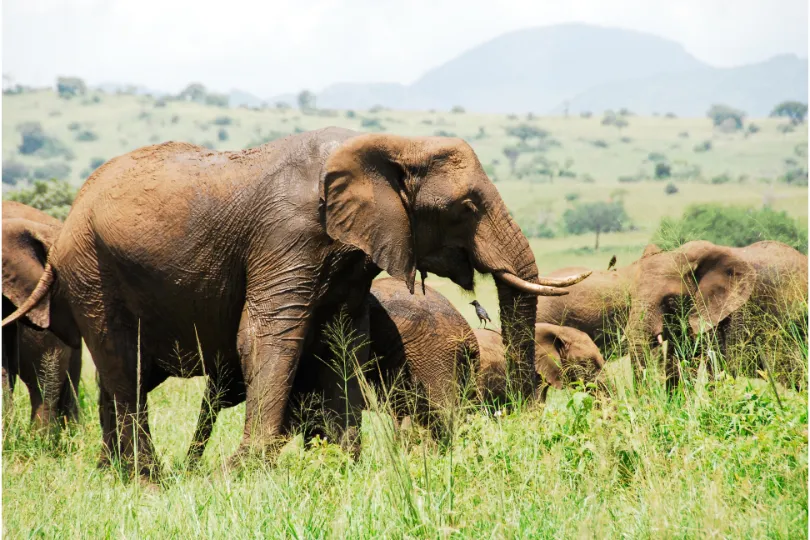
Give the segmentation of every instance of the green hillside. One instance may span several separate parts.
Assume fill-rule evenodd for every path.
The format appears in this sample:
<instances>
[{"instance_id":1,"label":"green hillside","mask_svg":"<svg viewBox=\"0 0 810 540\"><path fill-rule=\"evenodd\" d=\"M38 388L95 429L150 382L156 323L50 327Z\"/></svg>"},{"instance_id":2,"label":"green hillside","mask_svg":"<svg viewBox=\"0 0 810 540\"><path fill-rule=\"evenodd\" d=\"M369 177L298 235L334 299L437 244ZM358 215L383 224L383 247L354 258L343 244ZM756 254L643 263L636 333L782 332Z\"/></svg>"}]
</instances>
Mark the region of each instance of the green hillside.
<instances>
[{"instance_id":1,"label":"green hillside","mask_svg":"<svg viewBox=\"0 0 810 540\"><path fill-rule=\"evenodd\" d=\"M50 90L3 96L3 164L20 164L28 176L52 176L54 170L78 186L90 172L93 165L141 146L171 140L186 141L221 150L237 150L293 133L333 125L364 131L381 131L407 135L446 135L462 137L472 145L522 228L530 236L544 222L556 238L531 238L541 273L572 264L602 268L615 252L621 266L639 256L663 216L677 217L689 204L711 202L759 207L766 203L775 210L784 210L807 226L807 187L785 183L786 173L807 169L807 124L801 124L786 132L787 120L770 118L749 120L744 129L730 134L713 127L711 120L623 115L624 128L603 124L603 117L539 117L488 115L465 112L345 111L320 110L306 115L297 109L237 109L208 106L190 102L157 100L147 96L97 94L65 99ZM562 214L577 203L622 199L632 225L627 231L603 235L599 251L593 251L594 235L569 236L560 231ZM19 152L23 139L19 129L36 122L49 142L44 149L27 156ZM449 296L472 321L474 317L466 297L450 283L431 276L429 282ZM495 306L494 289L489 278L483 278L477 296ZM659 161L671 167L671 178L655 179L655 169ZM514 174L503 149L511 147L519 148ZM665 186L672 181L679 191L672 195L665 194ZM4 191L27 185L24 178L14 187L4 182ZM515 134L529 135L522 144Z\"/></svg>"}]
</instances>

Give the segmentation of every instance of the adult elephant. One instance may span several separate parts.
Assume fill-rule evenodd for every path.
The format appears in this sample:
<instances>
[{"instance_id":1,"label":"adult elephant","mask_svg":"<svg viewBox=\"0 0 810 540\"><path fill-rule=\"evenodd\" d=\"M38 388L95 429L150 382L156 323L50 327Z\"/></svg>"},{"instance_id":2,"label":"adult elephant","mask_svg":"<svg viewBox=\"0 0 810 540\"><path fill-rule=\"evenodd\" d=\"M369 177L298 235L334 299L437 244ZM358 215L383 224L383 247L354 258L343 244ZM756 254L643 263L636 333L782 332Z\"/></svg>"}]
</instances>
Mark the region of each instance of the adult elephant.
<instances>
[{"instance_id":1,"label":"adult elephant","mask_svg":"<svg viewBox=\"0 0 810 540\"><path fill-rule=\"evenodd\" d=\"M683 331L691 338L714 330L721 351L730 359L743 353L742 348L772 337L783 339L793 326L798 332L797 339L802 342L807 332L808 258L791 247L777 241L761 241L742 248L723 247L706 241L692 241L677 249L640 260L633 292L626 333L636 365L643 365L649 350L666 341L678 340ZM771 371L781 372L783 379L795 383L806 378L805 358L793 364L801 367L801 373L791 373L781 365L770 366ZM671 353L666 360L667 378L671 386L677 382L679 374L676 358ZM741 366L744 374L753 375L752 367L767 368L759 365L759 357L747 366ZM757 353L756 346L747 348L749 353ZM794 339L791 348L798 349Z\"/></svg>"},{"instance_id":2,"label":"adult elephant","mask_svg":"<svg viewBox=\"0 0 810 540\"><path fill-rule=\"evenodd\" d=\"M50 295L68 299L99 373L105 456L119 447L126 463L133 462L136 424L141 474L158 472L148 423L146 394L169 376L209 375L222 381L224 403L246 399L246 416L241 451L276 447L297 369L311 369L324 326L343 308L361 335L368 327L367 297L373 277L383 269L413 290L416 270L446 276L465 289L473 289L473 270L495 274L503 320L511 323L506 339L516 344L523 365L532 366L535 347L524 331L535 323L536 295L565 293L557 288L585 278L539 280L532 251L470 147L460 139L361 134L337 127L294 135L244 152L215 152L189 144L171 142L142 148L106 162L85 182L50 253L44 276L27 302L3 323L19 318ZM354 378L344 389L353 403L359 401L360 388ZM528 392L536 385L533 370L520 372ZM356 422L356 411L348 411L346 425ZM334 394L339 385L326 385ZM340 409L335 394L333 410Z\"/></svg>"},{"instance_id":3,"label":"adult elephant","mask_svg":"<svg viewBox=\"0 0 810 540\"><path fill-rule=\"evenodd\" d=\"M538 322L535 326L535 338L536 348L535 369L543 382L540 388L540 400L545 401L548 389L552 386L558 390L577 381L602 385L603 368L605 361L598 347L587 334L574 328ZM489 329L475 329L474 333L478 343L480 352L479 383L479 392L489 400L507 401L510 385L507 376L507 361L504 346L499 332Z\"/></svg>"},{"instance_id":4,"label":"adult elephant","mask_svg":"<svg viewBox=\"0 0 810 540\"><path fill-rule=\"evenodd\" d=\"M68 307L65 303L55 303L53 307L53 320L49 330L41 329L48 324L44 316L47 303L43 303L36 309L29 311L25 317L3 328L2 358L3 362L3 391L10 396L13 392L18 375L25 384L29 393L31 404L31 418L34 423L42 425L59 420L78 420L77 394L81 368L81 337ZM61 229L62 223L41 211L15 201L2 201L2 235L3 317L11 314L27 299L44 273L48 250Z\"/></svg>"}]
</instances>

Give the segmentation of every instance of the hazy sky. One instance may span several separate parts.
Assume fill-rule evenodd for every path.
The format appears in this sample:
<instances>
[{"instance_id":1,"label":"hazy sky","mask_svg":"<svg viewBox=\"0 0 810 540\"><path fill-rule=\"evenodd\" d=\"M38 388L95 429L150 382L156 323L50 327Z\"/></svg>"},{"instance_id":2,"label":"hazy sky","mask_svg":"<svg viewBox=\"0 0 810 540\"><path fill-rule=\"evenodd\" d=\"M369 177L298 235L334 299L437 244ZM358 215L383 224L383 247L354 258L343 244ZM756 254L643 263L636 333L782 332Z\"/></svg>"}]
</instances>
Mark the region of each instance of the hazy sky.
<instances>
[{"instance_id":1,"label":"hazy sky","mask_svg":"<svg viewBox=\"0 0 810 540\"><path fill-rule=\"evenodd\" d=\"M131 82L166 91L178 91L190 81L198 81L215 90L243 89L264 98L280 93L308 88L318 91L332 82L383 81L410 83L429 69L486 40L515 29L574 21L640 30L678 41L697 58L720 67L758 61L787 51L807 57L808 0L276 0L2 0L3 71L24 84L50 85L58 74L82 76L88 83Z\"/></svg>"}]
</instances>

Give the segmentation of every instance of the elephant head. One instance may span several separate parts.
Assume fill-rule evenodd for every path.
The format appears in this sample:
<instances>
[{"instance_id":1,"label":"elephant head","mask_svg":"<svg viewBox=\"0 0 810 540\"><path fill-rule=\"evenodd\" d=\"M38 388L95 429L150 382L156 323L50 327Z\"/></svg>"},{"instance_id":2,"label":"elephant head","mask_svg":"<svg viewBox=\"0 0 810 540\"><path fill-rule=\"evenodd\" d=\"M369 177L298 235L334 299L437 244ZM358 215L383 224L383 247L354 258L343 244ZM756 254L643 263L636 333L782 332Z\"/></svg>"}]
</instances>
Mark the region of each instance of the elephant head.
<instances>
[{"instance_id":1,"label":"elephant head","mask_svg":"<svg viewBox=\"0 0 810 540\"><path fill-rule=\"evenodd\" d=\"M5 306L18 307L29 298L44 273L48 250L59 232L58 228L40 222L22 218L11 218L2 220L2 280L4 303L4 317L8 316ZM46 297L29 311L21 321L38 329L48 329L66 344L74 348L81 347L81 338L68 306L58 301L52 303L50 295Z\"/></svg>"},{"instance_id":2,"label":"elephant head","mask_svg":"<svg viewBox=\"0 0 810 540\"><path fill-rule=\"evenodd\" d=\"M559 389L576 381L591 382L595 381L599 382L599 377L605 364L603 356L591 338L585 333L574 328L543 323L538 323L535 330L536 352L536 360L535 365L538 372L548 384Z\"/></svg>"},{"instance_id":3,"label":"elephant head","mask_svg":"<svg viewBox=\"0 0 810 540\"><path fill-rule=\"evenodd\" d=\"M666 330L665 322L669 316L684 316L688 322L688 328L692 335L698 335L713 328L748 301L754 288L756 272L752 266L728 248L705 241L688 242L674 251L651 250L639 261L632 297L632 303L626 333L632 347L639 355L644 346L654 347L664 341Z\"/></svg>"},{"instance_id":4,"label":"elephant head","mask_svg":"<svg viewBox=\"0 0 810 540\"><path fill-rule=\"evenodd\" d=\"M605 361L598 348L588 335L573 328L538 322L535 326L536 355L533 368L545 383L539 396L544 402L549 385L560 389L576 381L595 382L599 387L603 386L602 378ZM480 353L479 370L479 392L487 399L505 399L507 391L506 362L503 345L497 331L485 329L475 329L474 333L477 339Z\"/></svg>"},{"instance_id":5,"label":"elephant head","mask_svg":"<svg viewBox=\"0 0 810 540\"><path fill-rule=\"evenodd\" d=\"M558 288L576 283L589 274L559 279L539 279L534 257L527 240L509 214L493 183L489 180L471 147L461 139L440 137L411 138L375 134L353 137L334 150L327 161L322 194L326 231L330 237L363 250L379 268L404 281L413 294L416 271L447 277L466 290L474 289L474 271L493 274L497 286L505 341L515 346L524 391L535 388L533 329L536 315L536 295L563 295L565 291Z\"/></svg>"}]
</instances>

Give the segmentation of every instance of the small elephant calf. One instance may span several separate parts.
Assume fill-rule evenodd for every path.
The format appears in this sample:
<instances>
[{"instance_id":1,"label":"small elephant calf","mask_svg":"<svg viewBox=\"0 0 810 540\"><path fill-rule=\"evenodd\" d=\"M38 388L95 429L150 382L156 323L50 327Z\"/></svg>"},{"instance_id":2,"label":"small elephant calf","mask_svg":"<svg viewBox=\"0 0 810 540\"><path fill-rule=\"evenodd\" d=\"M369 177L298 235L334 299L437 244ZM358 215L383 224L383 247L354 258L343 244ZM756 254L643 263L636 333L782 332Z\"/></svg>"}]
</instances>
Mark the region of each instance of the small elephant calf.
<instances>
[{"instance_id":1,"label":"small elephant calf","mask_svg":"<svg viewBox=\"0 0 810 540\"><path fill-rule=\"evenodd\" d=\"M583 332L573 328L538 322L535 326L535 370L544 382L540 388L540 400L545 401L549 385L559 389L576 381L601 383L605 361L598 348L588 335ZM507 394L506 359L501 334L494 330L478 329L474 331L478 342L480 353L480 363L478 381L479 392L486 399L504 400Z\"/></svg>"}]
</instances>

